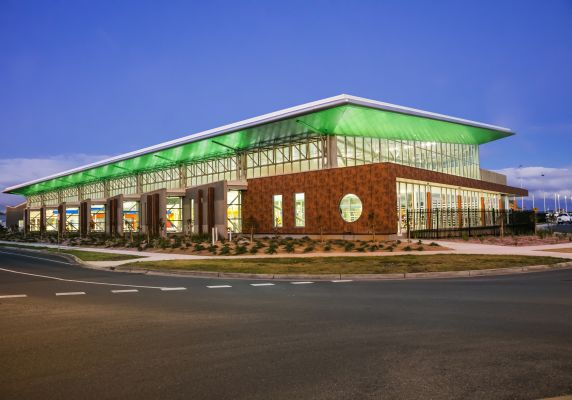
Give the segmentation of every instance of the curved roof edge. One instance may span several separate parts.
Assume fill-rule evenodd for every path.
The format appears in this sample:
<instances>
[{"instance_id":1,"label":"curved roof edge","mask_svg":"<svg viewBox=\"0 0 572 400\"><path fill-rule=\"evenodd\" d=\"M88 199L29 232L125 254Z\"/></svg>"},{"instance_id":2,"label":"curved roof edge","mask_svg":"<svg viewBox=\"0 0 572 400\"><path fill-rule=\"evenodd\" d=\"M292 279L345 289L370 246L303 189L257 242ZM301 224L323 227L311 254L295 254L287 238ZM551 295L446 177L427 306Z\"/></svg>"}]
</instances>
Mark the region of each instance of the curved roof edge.
<instances>
[{"instance_id":1,"label":"curved roof edge","mask_svg":"<svg viewBox=\"0 0 572 400\"><path fill-rule=\"evenodd\" d=\"M49 180L88 170L94 168L158 151L240 130L277 121L282 119L294 117L312 112L347 104L351 104L426 118L444 121L452 123L472 126L480 128L502 132L506 134L515 134L510 129L498 126L416 109L344 94L331 97L280 110L208 130L196 133L148 147L78 167L45 177L9 187L4 189L2 193L8 193L21 188Z\"/></svg>"}]
</instances>

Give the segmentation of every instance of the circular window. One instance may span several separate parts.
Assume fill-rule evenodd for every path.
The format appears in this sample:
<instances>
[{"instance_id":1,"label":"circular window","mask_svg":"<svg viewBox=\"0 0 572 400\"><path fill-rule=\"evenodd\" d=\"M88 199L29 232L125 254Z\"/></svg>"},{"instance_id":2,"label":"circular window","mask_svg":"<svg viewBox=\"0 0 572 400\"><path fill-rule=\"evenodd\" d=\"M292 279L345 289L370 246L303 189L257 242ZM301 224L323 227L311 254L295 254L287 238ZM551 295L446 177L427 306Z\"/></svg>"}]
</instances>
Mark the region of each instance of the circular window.
<instances>
[{"instance_id":1,"label":"circular window","mask_svg":"<svg viewBox=\"0 0 572 400\"><path fill-rule=\"evenodd\" d=\"M341 199L339 207L340 214L343 220L350 223L358 220L362 213L362 203L358 196L354 194L347 194Z\"/></svg>"}]
</instances>

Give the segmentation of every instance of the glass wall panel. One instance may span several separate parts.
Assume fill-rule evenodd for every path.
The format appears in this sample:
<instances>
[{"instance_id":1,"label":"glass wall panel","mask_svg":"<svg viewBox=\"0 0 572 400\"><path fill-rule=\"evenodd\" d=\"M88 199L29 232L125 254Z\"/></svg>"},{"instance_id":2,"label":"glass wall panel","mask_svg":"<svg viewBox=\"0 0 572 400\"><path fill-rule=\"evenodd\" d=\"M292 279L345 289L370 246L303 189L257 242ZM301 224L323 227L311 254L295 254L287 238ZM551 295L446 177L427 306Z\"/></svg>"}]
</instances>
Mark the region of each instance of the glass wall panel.
<instances>
[{"instance_id":1,"label":"glass wall panel","mask_svg":"<svg viewBox=\"0 0 572 400\"><path fill-rule=\"evenodd\" d=\"M273 198L273 226L276 227L282 227L283 225L283 210L282 195L274 195Z\"/></svg>"},{"instance_id":2,"label":"glass wall panel","mask_svg":"<svg viewBox=\"0 0 572 400\"><path fill-rule=\"evenodd\" d=\"M473 145L394 140L379 138L365 138L336 136L338 166L350 166L387 161L414 167L476 179L480 179L478 151L478 145Z\"/></svg>"},{"instance_id":3,"label":"glass wall panel","mask_svg":"<svg viewBox=\"0 0 572 400\"><path fill-rule=\"evenodd\" d=\"M227 194L227 226L230 231L236 233L240 233L242 230L241 205L241 192L237 190L229 190Z\"/></svg>"},{"instance_id":4,"label":"glass wall panel","mask_svg":"<svg viewBox=\"0 0 572 400\"><path fill-rule=\"evenodd\" d=\"M46 225L46 231L51 232L56 232L58 231L59 219L59 214L57 209L46 209L45 211Z\"/></svg>"},{"instance_id":5,"label":"glass wall panel","mask_svg":"<svg viewBox=\"0 0 572 400\"><path fill-rule=\"evenodd\" d=\"M123 229L125 233L130 232L137 232L139 228L139 201L123 201Z\"/></svg>"},{"instance_id":6,"label":"glass wall panel","mask_svg":"<svg viewBox=\"0 0 572 400\"><path fill-rule=\"evenodd\" d=\"M90 230L94 232L105 232L105 205L91 205L90 216Z\"/></svg>"},{"instance_id":7,"label":"glass wall panel","mask_svg":"<svg viewBox=\"0 0 572 400\"><path fill-rule=\"evenodd\" d=\"M40 224L41 214L40 210L30 210L29 213L29 230L32 232L39 232L40 230Z\"/></svg>"},{"instance_id":8,"label":"glass wall panel","mask_svg":"<svg viewBox=\"0 0 572 400\"><path fill-rule=\"evenodd\" d=\"M410 229L419 229L455 227L459 222L458 216L465 223L468 215L457 215L453 212L459 209L458 199L460 198L460 206L462 210L470 210L475 211L482 210L481 204L485 205L483 210L496 210L499 206L500 193L487 192L466 188L457 188L440 186L436 184L414 183L397 181L397 201L398 233L404 233L407 228L407 211L413 211L409 216L409 223ZM425 214L414 212L431 210L430 218ZM480 217L478 213L472 215L473 220ZM425 217L420 218L421 214Z\"/></svg>"},{"instance_id":9,"label":"glass wall panel","mask_svg":"<svg viewBox=\"0 0 572 400\"><path fill-rule=\"evenodd\" d=\"M65 230L68 232L79 232L79 208L77 207L66 207L65 212L65 219L66 223L65 226Z\"/></svg>"},{"instance_id":10,"label":"glass wall panel","mask_svg":"<svg viewBox=\"0 0 572 400\"><path fill-rule=\"evenodd\" d=\"M295 213L295 227L305 227L305 193L295 193L294 197Z\"/></svg>"},{"instance_id":11,"label":"glass wall panel","mask_svg":"<svg viewBox=\"0 0 572 400\"><path fill-rule=\"evenodd\" d=\"M183 231L182 201L182 197L167 197L166 212L166 231L169 233L178 233Z\"/></svg>"}]
</instances>

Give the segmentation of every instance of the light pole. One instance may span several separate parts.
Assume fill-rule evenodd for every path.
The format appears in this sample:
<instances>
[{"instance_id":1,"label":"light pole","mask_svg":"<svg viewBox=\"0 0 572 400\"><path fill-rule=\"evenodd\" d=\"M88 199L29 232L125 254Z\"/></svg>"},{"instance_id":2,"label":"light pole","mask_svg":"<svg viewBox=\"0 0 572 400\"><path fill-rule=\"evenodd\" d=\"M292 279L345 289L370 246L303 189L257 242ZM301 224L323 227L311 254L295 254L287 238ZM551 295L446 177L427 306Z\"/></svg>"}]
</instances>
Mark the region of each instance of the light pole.
<instances>
[{"instance_id":1,"label":"light pole","mask_svg":"<svg viewBox=\"0 0 572 400\"><path fill-rule=\"evenodd\" d=\"M546 212L546 192L544 186L544 179L542 179L543 195L543 211ZM541 177L545 177L544 173L541 173Z\"/></svg>"}]
</instances>

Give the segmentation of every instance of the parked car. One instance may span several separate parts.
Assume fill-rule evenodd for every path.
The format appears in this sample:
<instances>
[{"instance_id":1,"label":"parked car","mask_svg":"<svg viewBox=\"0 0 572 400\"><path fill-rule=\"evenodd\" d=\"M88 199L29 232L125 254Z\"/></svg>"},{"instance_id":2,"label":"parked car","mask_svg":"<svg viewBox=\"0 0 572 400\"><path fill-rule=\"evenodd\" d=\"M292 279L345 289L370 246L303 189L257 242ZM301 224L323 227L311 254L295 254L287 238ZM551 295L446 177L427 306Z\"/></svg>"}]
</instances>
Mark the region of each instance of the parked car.
<instances>
[{"instance_id":1,"label":"parked car","mask_svg":"<svg viewBox=\"0 0 572 400\"><path fill-rule=\"evenodd\" d=\"M572 217L567 213L559 213L556 219L558 225L559 224L563 224L565 223L572 224Z\"/></svg>"}]
</instances>

